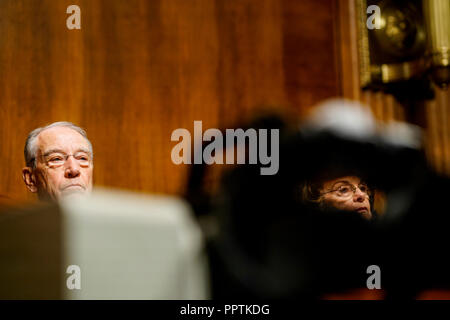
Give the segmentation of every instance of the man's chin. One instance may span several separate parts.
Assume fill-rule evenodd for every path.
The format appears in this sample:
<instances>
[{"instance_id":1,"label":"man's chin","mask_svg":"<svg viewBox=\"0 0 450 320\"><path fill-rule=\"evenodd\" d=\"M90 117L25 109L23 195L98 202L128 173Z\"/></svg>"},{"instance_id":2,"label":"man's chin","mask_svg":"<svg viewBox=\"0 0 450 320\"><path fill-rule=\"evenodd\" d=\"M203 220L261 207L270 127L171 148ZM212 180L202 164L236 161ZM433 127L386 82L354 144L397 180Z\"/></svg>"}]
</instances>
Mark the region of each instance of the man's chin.
<instances>
[{"instance_id":1,"label":"man's chin","mask_svg":"<svg viewBox=\"0 0 450 320\"><path fill-rule=\"evenodd\" d=\"M88 193L84 188L78 187L70 187L65 189L60 193L60 197L61 199L72 198L85 197Z\"/></svg>"}]
</instances>

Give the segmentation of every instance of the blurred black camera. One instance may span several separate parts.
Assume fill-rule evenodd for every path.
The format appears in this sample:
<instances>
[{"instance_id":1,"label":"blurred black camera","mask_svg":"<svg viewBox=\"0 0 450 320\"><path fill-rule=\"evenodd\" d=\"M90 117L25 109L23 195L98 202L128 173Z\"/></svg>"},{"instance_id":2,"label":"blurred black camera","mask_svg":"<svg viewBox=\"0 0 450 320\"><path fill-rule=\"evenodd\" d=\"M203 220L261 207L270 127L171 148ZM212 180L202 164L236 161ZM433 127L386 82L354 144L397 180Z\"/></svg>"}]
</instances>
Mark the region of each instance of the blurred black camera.
<instances>
[{"instance_id":1,"label":"blurred black camera","mask_svg":"<svg viewBox=\"0 0 450 320\"><path fill-rule=\"evenodd\" d=\"M241 128L253 128L280 129L280 171L274 176L260 175L259 166L247 164L234 167L222 175L218 192L213 195L203 183L209 167L205 165L192 165L186 198L190 201L207 236L213 298L297 299L307 297L320 298L327 294L366 287L368 266L378 266L381 273L381 287L386 293L386 298L414 298L423 290L437 288L450 288L450 277L446 271L450 266L446 253L447 241L446 232L450 225L445 195L450 191L450 180L437 174L429 168L422 149L404 128L393 133L389 129L378 131L370 129L370 119L349 108L342 110L332 104L301 125L279 115L259 117ZM303 201L298 196L298 187L326 171L337 175L349 173L364 177L375 189L382 191L385 196L385 210L369 221L352 212L319 208ZM334 117L336 111L340 116Z\"/></svg>"}]
</instances>

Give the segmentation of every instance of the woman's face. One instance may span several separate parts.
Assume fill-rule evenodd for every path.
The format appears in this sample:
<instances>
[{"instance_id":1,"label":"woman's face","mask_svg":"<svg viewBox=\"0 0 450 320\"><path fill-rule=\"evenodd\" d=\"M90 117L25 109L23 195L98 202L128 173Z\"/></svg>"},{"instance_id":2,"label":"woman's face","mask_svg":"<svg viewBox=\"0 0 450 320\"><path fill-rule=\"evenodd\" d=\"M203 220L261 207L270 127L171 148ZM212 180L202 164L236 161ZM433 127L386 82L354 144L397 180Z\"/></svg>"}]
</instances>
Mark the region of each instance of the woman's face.
<instances>
[{"instance_id":1,"label":"woman's face","mask_svg":"<svg viewBox=\"0 0 450 320\"><path fill-rule=\"evenodd\" d=\"M321 194L321 199L324 203L337 209L357 212L365 218L369 219L372 217L370 205L367 185L361 182L360 178L353 176L346 176L336 179L327 181L323 184L323 188L320 190Z\"/></svg>"}]
</instances>

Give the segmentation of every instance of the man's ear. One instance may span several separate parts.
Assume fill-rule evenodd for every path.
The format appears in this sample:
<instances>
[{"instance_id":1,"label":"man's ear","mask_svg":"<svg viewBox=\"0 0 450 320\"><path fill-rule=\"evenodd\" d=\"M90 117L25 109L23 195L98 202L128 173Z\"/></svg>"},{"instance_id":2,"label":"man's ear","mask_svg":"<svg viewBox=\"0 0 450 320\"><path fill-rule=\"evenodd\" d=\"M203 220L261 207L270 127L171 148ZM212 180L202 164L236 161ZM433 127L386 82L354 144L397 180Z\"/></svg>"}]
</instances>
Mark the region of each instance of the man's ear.
<instances>
[{"instance_id":1,"label":"man's ear","mask_svg":"<svg viewBox=\"0 0 450 320\"><path fill-rule=\"evenodd\" d=\"M38 192L37 191L36 181L34 173L31 167L24 167L22 170L22 175L24 182L29 190L30 191L34 193Z\"/></svg>"}]
</instances>

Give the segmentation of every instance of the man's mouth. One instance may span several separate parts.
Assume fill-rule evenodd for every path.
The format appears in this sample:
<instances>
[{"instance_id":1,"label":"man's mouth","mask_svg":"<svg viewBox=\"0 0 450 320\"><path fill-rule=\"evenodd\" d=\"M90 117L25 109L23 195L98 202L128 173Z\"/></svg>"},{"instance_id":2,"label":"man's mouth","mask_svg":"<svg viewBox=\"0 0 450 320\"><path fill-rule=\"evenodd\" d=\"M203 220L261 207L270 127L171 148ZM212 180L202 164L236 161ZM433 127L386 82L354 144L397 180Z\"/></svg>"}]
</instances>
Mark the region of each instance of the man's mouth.
<instances>
[{"instance_id":1,"label":"man's mouth","mask_svg":"<svg viewBox=\"0 0 450 320\"><path fill-rule=\"evenodd\" d=\"M368 209L365 207L359 207L361 208L357 208L356 211L360 213L364 212L368 212Z\"/></svg>"},{"instance_id":2,"label":"man's mouth","mask_svg":"<svg viewBox=\"0 0 450 320\"><path fill-rule=\"evenodd\" d=\"M69 185L63 188L63 190L72 189L86 189L80 184L72 184L70 185Z\"/></svg>"}]
</instances>

